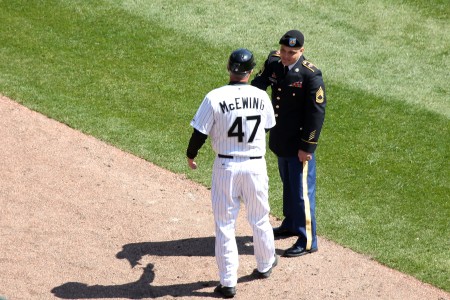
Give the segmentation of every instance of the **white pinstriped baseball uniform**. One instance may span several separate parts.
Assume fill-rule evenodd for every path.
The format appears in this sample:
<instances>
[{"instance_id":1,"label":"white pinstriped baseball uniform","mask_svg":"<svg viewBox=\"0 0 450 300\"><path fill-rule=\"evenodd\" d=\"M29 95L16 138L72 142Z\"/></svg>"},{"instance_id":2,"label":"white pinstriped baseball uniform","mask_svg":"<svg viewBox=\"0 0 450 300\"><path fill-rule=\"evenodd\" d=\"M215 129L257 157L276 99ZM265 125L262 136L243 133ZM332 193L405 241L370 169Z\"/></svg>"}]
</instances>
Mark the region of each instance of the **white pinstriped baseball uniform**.
<instances>
[{"instance_id":1,"label":"white pinstriped baseball uniform","mask_svg":"<svg viewBox=\"0 0 450 300\"><path fill-rule=\"evenodd\" d=\"M247 219L252 228L255 255L258 271L265 272L269 270L274 262L275 252L273 230L269 222L268 181L266 162L264 158L266 149L265 130L271 128L275 125L274 111L269 97L266 92L247 84L237 83L224 86L211 91L205 97L190 125L203 134L210 136L213 149L218 155L214 162L212 180L212 204L215 222L215 230L216 234L215 251L219 271L220 283L224 286L234 287L237 283L237 272L239 264L238 253L235 236L235 224L240 205L239 198L245 203L247 211Z\"/></svg>"}]
</instances>

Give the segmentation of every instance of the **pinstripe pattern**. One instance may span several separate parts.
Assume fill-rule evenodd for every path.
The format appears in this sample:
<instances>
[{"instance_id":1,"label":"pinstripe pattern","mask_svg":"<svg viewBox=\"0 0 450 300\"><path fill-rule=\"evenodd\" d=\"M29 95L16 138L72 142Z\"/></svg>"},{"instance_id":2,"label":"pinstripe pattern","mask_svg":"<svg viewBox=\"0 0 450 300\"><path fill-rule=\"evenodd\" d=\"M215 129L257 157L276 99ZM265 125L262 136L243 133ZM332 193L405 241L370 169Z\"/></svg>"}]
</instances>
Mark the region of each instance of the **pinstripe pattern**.
<instances>
[{"instance_id":1,"label":"pinstripe pattern","mask_svg":"<svg viewBox=\"0 0 450 300\"><path fill-rule=\"evenodd\" d=\"M265 272L273 265L275 252L273 231L269 221L268 182L266 163L265 159L249 159L253 156L264 156L266 151L265 128L270 129L276 124L273 110L269 97L266 92L249 85L238 84L224 86L214 90L206 95L190 125L202 133L210 136L213 149L218 154L233 156L233 159L217 157L214 163L213 170L211 195L213 212L215 221L215 252L221 284L229 287L236 286L239 261L235 235L236 220L240 209L241 199L247 210L247 219L253 231L254 250L257 268L261 272Z\"/></svg>"},{"instance_id":2,"label":"pinstripe pattern","mask_svg":"<svg viewBox=\"0 0 450 300\"><path fill-rule=\"evenodd\" d=\"M227 85L212 91L206 95L196 114L190 125L202 133L211 136L213 150L217 153L236 156L263 156L266 150L265 133L264 128L272 128L275 124L275 119L273 115L273 110L270 99L266 92L249 85ZM238 116L244 119L249 116L260 116L261 121L253 141L249 144L248 139L255 128L256 122L248 120L242 123L244 136L242 143L235 137L230 138L227 133ZM250 102L250 108L244 108L244 101ZM228 110L224 112L223 103L227 104ZM236 107L242 107L237 110Z\"/></svg>"},{"instance_id":3,"label":"pinstripe pattern","mask_svg":"<svg viewBox=\"0 0 450 300\"><path fill-rule=\"evenodd\" d=\"M240 207L240 198L245 205L247 210L247 219L253 231L254 251L258 270L265 272L271 267L275 253L274 240L272 228L269 222L268 181L265 159L258 159L238 158L233 160L220 158L216 158L213 169L212 200L213 211L215 218L216 244L215 249L216 259L222 284L226 286L233 286L237 283L238 255L235 237L235 224Z\"/></svg>"}]
</instances>

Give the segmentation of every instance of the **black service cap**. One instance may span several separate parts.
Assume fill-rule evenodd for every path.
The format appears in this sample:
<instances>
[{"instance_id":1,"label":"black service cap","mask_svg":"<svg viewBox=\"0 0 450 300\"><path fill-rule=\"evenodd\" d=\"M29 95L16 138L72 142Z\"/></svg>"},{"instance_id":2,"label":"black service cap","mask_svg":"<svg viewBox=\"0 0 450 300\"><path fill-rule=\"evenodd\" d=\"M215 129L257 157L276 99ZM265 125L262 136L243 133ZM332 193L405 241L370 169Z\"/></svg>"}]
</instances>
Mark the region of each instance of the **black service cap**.
<instances>
[{"instance_id":1,"label":"black service cap","mask_svg":"<svg viewBox=\"0 0 450 300\"><path fill-rule=\"evenodd\" d=\"M304 43L304 37L302 33L300 31L296 30L291 30L287 32L280 38L279 44L285 45L291 47L302 47Z\"/></svg>"}]
</instances>

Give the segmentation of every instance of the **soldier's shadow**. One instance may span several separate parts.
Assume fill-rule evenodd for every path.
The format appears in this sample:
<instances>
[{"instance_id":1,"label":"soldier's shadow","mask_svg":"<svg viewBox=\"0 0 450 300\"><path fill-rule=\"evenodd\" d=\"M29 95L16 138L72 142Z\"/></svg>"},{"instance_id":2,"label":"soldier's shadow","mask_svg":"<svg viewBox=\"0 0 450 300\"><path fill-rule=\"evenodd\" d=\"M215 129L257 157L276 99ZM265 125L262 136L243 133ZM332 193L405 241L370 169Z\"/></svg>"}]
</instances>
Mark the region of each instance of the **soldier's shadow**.
<instances>
[{"instance_id":1,"label":"soldier's shadow","mask_svg":"<svg viewBox=\"0 0 450 300\"><path fill-rule=\"evenodd\" d=\"M219 281L200 281L191 283L164 285L166 286L152 286L151 284L155 279L154 265L150 263L143 268L143 273L137 281L119 285L89 285L84 283L76 282L68 282L52 289L52 293L57 297L65 299L83 299L106 298L125 298L132 299L155 298L167 296L179 297L186 296L211 297L217 297L215 293L198 291L205 288L217 285ZM124 245L121 251L115 256L120 259L127 259L132 267L138 265L143 256L147 255L168 256L214 256L214 237L205 237L163 242L153 242L135 243ZM253 238L249 237L238 237L236 238L240 255L253 254L253 248L250 244ZM250 275L239 278L238 282L244 282L256 279L251 273Z\"/></svg>"}]
</instances>

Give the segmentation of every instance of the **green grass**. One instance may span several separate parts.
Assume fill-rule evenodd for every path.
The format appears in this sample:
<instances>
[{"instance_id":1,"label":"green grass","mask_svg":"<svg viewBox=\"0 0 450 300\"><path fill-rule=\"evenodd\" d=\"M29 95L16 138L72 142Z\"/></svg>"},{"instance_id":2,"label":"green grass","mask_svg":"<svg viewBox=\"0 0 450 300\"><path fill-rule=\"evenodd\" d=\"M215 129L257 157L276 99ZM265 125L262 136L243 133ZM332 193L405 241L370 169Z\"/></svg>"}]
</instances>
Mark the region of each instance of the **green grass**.
<instances>
[{"instance_id":1,"label":"green grass","mask_svg":"<svg viewBox=\"0 0 450 300\"><path fill-rule=\"evenodd\" d=\"M449 91L450 47L450 21L450 5L445 1L400 1L384 0L371 1L335 0L307 1L303 0L274 2L266 0L251 2L209 0L199 5L197 1L183 1L184 5L177 1L156 0L152 1L138 0L121 1L123 7L132 13L147 19L156 20L177 31L192 37L198 37L216 47L243 46L253 49L260 61L268 54L268 49L275 49L280 36L289 29L298 28L305 33L305 55L325 71L325 76L331 80L341 82L345 77L345 83L356 89L360 89L380 97L390 97L424 107L426 109L450 117Z\"/></svg>"},{"instance_id":2,"label":"green grass","mask_svg":"<svg viewBox=\"0 0 450 300\"><path fill-rule=\"evenodd\" d=\"M209 187L213 155L209 142L201 149L198 159L200 170L193 172L187 169L185 151L191 132L189 123L204 95L210 90L227 82L225 64L230 51L239 47L247 47L255 52L259 67L270 49L275 49L280 35L290 28L300 28L306 34L306 55L324 71L329 101L325 125L318 150L318 228L319 234L438 287L450 291L449 217L450 213L449 118L449 7L445 1L249 1L180 1L170 0L50 1L0 0L0 92L33 109L172 171L186 174L190 178ZM271 206L274 215L281 217L281 187L274 155L268 152Z\"/></svg>"},{"instance_id":3,"label":"green grass","mask_svg":"<svg viewBox=\"0 0 450 300\"><path fill-rule=\"evenodd\" d=\"M443 282L442 286L448 286L448 272L450 265L448 249L449 245L449 215L450 209L448 180L450 173L448 166L450 149L448 141L449 122L445 117L397 102L373 97L364 93L330 84L330 88L341 101L330 105L327 127L322 142L324 147L320 149L319 182L318 198L320 202L318 214L320 233L359 252L365 253L385 264L430 282ZM427 270L426 264L432 264L434 269ZM411 124L421 130L411 130ZM364 101L368 97L370 102Z\"/></svg>"}]
</instances>

